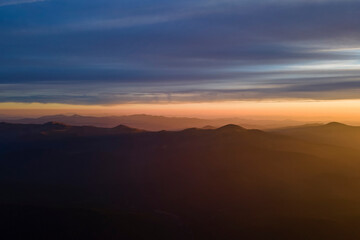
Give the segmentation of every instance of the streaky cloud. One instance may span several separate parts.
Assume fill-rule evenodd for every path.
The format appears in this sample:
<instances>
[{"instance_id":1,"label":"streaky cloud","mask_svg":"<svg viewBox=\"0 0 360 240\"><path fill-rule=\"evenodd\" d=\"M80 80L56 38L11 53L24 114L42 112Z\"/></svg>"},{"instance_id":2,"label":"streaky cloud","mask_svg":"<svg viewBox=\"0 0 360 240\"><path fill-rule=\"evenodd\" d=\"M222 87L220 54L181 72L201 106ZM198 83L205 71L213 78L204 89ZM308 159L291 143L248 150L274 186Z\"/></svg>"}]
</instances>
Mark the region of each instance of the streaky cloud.
<instances>
[{"instance_id":1,"label":"streaky cloud","mask_svg":"<svg viewBox=\"0 0 360 240\"><path fill-rule=\"evenodd\" d=\"M12 5L16 5L30 3L41 2L48 1L46 0L2 0L4 1L0 1L0 7Z\"/></svg>"},{"instance_id":2,"label":"streaky cloud","mask_svg":"<svg viewBox=\"0 0 360 240\"><path fill-rule=\"evenodd\" d=\"M299 0L293 1L271 0L267 1L201 0L197 1L151 0L134 1L130 0L105 0L101 1L87 0L49 1L40 8L35 6L0 8L0 28L2 35L0 39L0 100L5 101L80 102L84 104L158 101L201 101L254 98L296 98L317 99L334 97L353 98L359 77L360 64L359 59L360 22L359 17L360 5L359 1L317 1ZM10 1L14 4L26 1ZM336 94L337 88L342 94Z\"/></svg>"}]
</instances>

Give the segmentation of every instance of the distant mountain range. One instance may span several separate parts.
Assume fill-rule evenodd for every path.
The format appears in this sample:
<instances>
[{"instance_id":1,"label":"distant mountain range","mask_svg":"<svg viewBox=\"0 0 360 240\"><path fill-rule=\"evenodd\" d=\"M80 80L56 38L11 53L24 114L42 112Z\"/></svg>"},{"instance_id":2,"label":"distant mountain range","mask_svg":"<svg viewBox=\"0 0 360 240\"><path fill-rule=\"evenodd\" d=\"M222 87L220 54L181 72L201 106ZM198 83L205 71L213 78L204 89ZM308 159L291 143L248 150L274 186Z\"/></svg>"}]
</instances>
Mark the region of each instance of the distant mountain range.
<instances>
[{"instance_id":1,"label":"distant mountain range","mask_svg":"<svg viewBox=\"0 0 360 240\"><path fill-rule=\"evenodd\" d=\"M75 126L90 126L110 128L120 125L124 125L149 131L172 130L180 130L193 127L201 128L205 126L218 127L228 124L237 124L249 128L265 129L268 128L275 128L287 126L293 126L303 124L303 122L300 122L288 120L281 121L271 120L257 120L233 118L217 119L204 119L180 117L172 117L156 116L140 114L141 115L117 116L112 116L98 117L92 116L70 115L57 115L45 116L37 118L24 118L20 119L8 118L3 117L2 121L14 123L33 124L43 124L49 122L59 122ZM0 120L1 122L1 115Z\"/></svg>"},{"instance_id":2,"label":"distant mountain range","mask_svg":"<svg viewBox=\"0 0 360 240\"><path fill-rule=\"evenodd\" d=\"M318 124L306 125L294 127L290 127L278 129L272 131L278 133L285 135L294 137L306 141L319 143L353 148L360 149L360 127L356 126L351 126L340 123L333 122L326 124Z\"/></svg>"},{"instance_id":3,"label":"distant mountain range","mask_svg":"<svg viewBox=\"0 0 360 240\"><path fill-rule=\"evenodd\" d=\"M117 126L113 128L102 128L90 126L72 126L57 122L49 122L44 124L26 124L4 123L0 123L0 134L1 132L0 140L11 140L9 139L17 140L25 138L34 138L43 136L56 137L60 137L67 136L65 137L94 136L101 136L136 133L144 131L142 130L132 128L122 125Z\"/></svg>"},{"instance_id":4,"label":"distant mountain range","mask_svg":"<svg viewBox=\"0 0 360 240\"><path fill-rule=\"evenodd\" d=\"M285 128L269 131L251 130L232 124L219 127L191 128L179 131L163 131L153 132L130 128L122 125L112 128L72 126L56 122L42 124L24 124L0 123L0 223L8 229L18 229L15 234L31 234L45 240L44 234L53 234L55 230L46 230L38 226L44 226L48 229L62 229L57 236L75 233L87 239L148 239L276 239L282 240L325 239L359 239L360 197L358 190L360 186L360 149L356 146L360 135L359 128L336 123Z\"/></svg>"}]
</instances>

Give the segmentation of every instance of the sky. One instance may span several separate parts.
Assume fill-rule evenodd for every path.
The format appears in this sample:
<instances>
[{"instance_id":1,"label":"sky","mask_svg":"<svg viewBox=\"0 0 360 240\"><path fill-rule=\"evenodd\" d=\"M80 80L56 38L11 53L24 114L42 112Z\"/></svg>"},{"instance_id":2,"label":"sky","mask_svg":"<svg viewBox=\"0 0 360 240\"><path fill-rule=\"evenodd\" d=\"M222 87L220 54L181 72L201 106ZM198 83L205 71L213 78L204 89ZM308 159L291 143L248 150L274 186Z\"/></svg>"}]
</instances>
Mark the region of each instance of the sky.
<instances>
[{"instance_id":1,"label":"sky","mask_svg":"<svg viewBox=\"0 0 360 240\"><path fill-rule=\"evenodd\" d=\"M252 109L251 115L275 115L300 117L307 113L307 109L313 109L313 116L346 119L360 119L354 112L360 110L360 1L348 0L128 0L0 0L0 113L17 113L35 111L46 114L55 111L82 111L126 114L148 112L153 114L198 115L200 110L210 116L251 114L246 109ZM348 111L345 118L344 109Z\"/></svg>"}]
</instances>

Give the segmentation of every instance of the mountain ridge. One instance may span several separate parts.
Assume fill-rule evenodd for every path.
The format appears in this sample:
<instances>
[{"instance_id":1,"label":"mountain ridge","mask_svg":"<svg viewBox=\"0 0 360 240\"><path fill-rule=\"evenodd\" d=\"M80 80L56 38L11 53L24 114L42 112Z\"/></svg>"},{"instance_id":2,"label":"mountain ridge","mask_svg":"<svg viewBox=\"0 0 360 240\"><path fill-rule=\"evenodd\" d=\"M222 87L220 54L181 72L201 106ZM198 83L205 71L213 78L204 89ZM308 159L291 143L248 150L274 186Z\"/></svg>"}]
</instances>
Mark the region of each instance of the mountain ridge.
<instances>
[{"instance_id":1,"label":"mountain ridge","mask_svg":"<svg viewBox=\"0 0 360 240\"><path fill-rule=\"evenodd\" d=\"M278 133L279 134L294 137L303 140L332 145L346 147L350 147L360 149L359 143L360 141L360 126L353 126L337 122L329 122L329 123L318 125L305 125L294 127L284 128L271 130L270 132Z\"/></svg>"},{"instance_id":2,"label":"mountain ridge","mask_svg":"<svg viewBox=\"0 0 360 240\"><path fill-rule=\"evenodd\" d=\"M133 128L128 127L123 125L119 125L113 128L102 128L90 126L73 126L66 124L52 121L42 124L24 124L14 123L0 122L0 139L6 140L7 138L14 139L25 137L56 136L92 136L111 135L124 134L144 132L144 130Z\"/></svg>"},{"instance_id":3,"label":"mountain ridge","mask_svg":"<svg viewBox=\"0 0 360 240\"><path fill-rule=\"evenodd\" d=\"M206 119L186 117L169 117L141 114L118 116L84 116L75 114L73 115L63 115L59 114L57 115L52 115L35 118L9 119L4 118L4 121L15 123L25 123L30 124L32 123L41 124L52 121L63 122L63 123L75 126L90 126L111 128L121 124L132 127L150 131L171 130L181 130L194 127L201 128L208 125L216 128L233 123L248 128L256 128L260 129L267 128L277 128L286 125L299 125L301 122L292 121L258 120L235 118Z\"/></svg>"}]
</instances>

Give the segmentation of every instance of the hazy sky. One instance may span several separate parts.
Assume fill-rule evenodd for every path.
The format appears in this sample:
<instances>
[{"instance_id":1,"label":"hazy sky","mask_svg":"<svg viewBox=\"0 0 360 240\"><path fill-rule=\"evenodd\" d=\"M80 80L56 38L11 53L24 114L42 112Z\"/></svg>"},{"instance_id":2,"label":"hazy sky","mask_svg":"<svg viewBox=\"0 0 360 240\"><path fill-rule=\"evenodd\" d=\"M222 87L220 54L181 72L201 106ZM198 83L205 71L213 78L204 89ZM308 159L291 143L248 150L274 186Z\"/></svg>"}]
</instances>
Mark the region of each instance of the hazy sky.
<instances>
[{"instance_id":1,"label":"hazy sky","mask_svg":"<svg viewBox=\"0 0 360 240\"><path fill-rule=\"evenodd\" d=\"M178 103L271 100L298 101L360 99L360 1L340 0L107 0L0 0L0 101L4 107L8 102L29 103L56 103L72 105L102 105Z\"/></svg>"}]
</instances>

